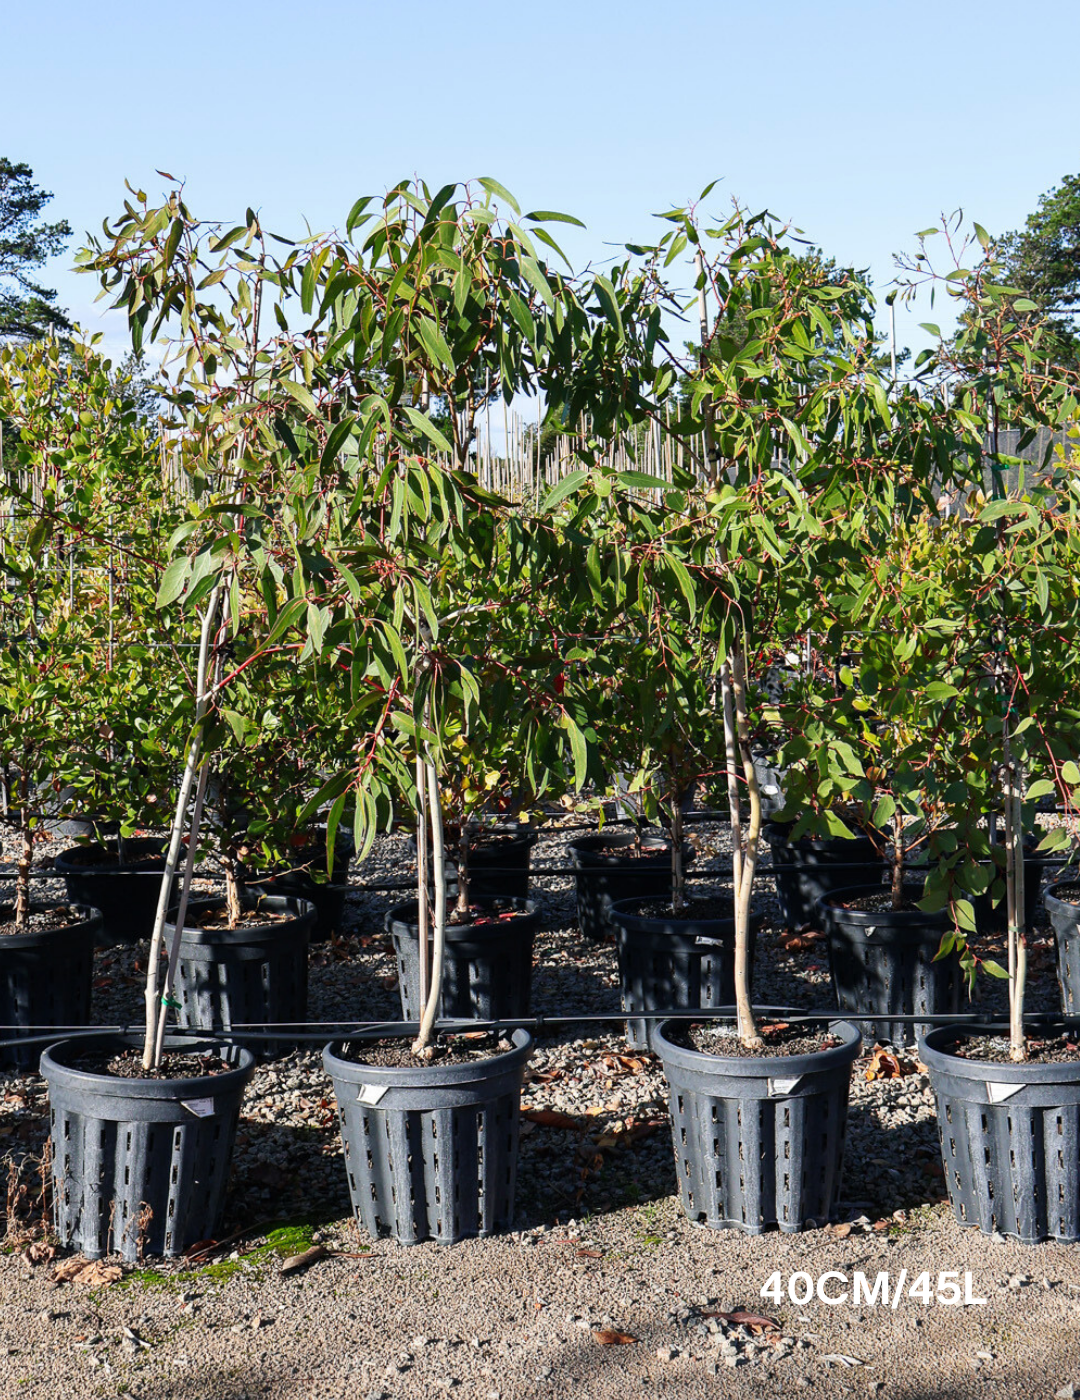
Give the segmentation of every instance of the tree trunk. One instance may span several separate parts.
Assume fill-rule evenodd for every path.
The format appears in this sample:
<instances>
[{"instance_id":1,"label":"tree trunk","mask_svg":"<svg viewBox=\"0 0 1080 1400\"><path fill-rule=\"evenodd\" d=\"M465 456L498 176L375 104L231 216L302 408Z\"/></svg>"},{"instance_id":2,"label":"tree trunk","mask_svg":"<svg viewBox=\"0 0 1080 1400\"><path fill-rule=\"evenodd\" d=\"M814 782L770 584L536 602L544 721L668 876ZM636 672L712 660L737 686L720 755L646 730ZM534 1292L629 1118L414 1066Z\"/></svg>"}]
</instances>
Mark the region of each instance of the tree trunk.
<instances>
[{"instance_id":1,"label":"tree trunk","mask_svg":"<svg viewBox=\"0 0 1080 1400\"><path fill-rule=\"evenodd\" d=\"M17 932L22 932L28 927L30 907L30 873L33 855L33 835L29 805L29 778L24 754L24 762L20 777L20 798L19 821L20 847L16 868L14 923Z\"/></svg>"},{"instance_id":2,"label":"tree trunk","mask_svg":"<svg viewBox=\"0 0 1080 1400\"><path fill-rule=\"evenodd\" d=\"M457 875L458 892L455 907L455 916L462 922L467 922L469 918L470 902L469 886L470 882L469 859L471 832L470 822L463 817L460 829L458 846Z\"/></svg>"},{"instance_id":3,"label":"tree trunk","mask_svg":"<svg viewBox=\"0 0 1080 1400\"><path fill-rule=\"evenodd\" d=\"M222 861L225 877L225 893L227 920L228 929L235 929L238 925L242 916L242 912L239 882L235 857L231 853L224 856Z\"/></svg>"},{"instance_id":4,"label":"tree trunk","mask_svg":"<svg viewBox=\"0 0 1080 1400\"><path fill-rule=\"evenodd\" d=\"M904 848L903 823L898 809L894 814L893 841L893 863L891 879L891 906L893 911L900 911L903 905L904 865Z\"/></svg>"},{"instance_id":5,"label":"tree trunk","mask_svg":"<svg viewBox=\"0 0 1080 1400\"><path fill-rule=\"evenodd\" d=\"M685 873L683 857L683 814L676 794L672 813L671 830L672 849L671 854L672 882L672 895L671 904L673 917L681 917L686 904L685 891Z\"/></svg>"},{"instance_id":6,"label":"tree trunk","mask_svg":"<svg viewBox=\"0 0 1080 1400\"><path fill-rule=\"evenodd\" d=\"M436 770L432 764L425 763L432 836L432 860L436 875L434 886L434 908L433 946L429 996L421 1020L417 1037L412 1046L412 1053L418 1057L430 1058L429 1045L439 1006L445 945L446 907L445 850L441 797Z\"/></svg>"}]
</instances>

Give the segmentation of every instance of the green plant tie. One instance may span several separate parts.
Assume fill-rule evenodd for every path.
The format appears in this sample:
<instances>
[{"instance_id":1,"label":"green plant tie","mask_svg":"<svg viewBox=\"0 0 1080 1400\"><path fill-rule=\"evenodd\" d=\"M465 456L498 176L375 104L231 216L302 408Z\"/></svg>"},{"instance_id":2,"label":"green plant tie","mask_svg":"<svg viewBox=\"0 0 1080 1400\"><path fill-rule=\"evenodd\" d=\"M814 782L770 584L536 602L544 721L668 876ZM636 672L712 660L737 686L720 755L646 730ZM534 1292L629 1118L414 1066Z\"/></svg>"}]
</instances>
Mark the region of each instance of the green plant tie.
<instances>
[{"instance_id":1,"label":"green plant tie","mask_svg":"<svg viewBox=\"0 0 1080 1400\"><path fill-rule=\"evenodd\" d=\"M160 1000L162 1006L178 1010L181 1009L182 1003L176 998L171 996L167 993L162 993Z\"/></svg>"}]
</instances>

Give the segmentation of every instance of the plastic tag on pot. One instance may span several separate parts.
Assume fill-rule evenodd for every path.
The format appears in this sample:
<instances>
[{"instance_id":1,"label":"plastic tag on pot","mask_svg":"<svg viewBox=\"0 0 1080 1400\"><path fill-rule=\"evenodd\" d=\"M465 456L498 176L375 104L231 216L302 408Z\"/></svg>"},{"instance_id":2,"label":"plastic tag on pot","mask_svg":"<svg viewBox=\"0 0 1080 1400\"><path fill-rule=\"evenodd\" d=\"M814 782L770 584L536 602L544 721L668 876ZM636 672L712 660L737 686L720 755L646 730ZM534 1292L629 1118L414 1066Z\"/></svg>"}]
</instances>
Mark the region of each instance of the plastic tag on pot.
<instances>
[{"instance_id":1,"label":"plastic tag on pot","mask_svg":"<svg viewBox=\"0 0 1080 1400\"><path fill-rule=\"evenodd\" d=\"M793 1078L770 1078L768 1082L769 1098L785 1097L792 1094L801 1083L804 1076L797 1076Z\"/></svg>"},{"instance_id":2,"label":"plastic tag on pot","mask_svg":"<svg viewBox=\"0 0 1080 1400\"><path fill-rule=\"evenodd\" d=\"M987 1089L988 1101L992 1104L997 1104L1005 1101L1012 1097L1026 1086L1022 1083L1003 1083L987 1082Z\"/></svg>"},{"instance_id":3,"label":"plastic tag on pot","mask_svg":"<svg viewBox=\"0 0 1080 1400\"><path fill-rule=\"evenodd\" d=\"M214 1113L215 1106L213 1098L202 1098L193 1100L181 1101L181 1106L199 1118L210 1116Z\"/></svg>"},{"instance_id":4,"label":"plastic tag on pot","mask_svg":"<svg viewBox=\"0 0 1080 1400\"><path fill-rule=\"evenodd\" d=\"M358 1102L370 1106L378 1103L388 1091L389 1085L364 1084L361 1088L358 1095Z\"/></svg>"}]
</instances>

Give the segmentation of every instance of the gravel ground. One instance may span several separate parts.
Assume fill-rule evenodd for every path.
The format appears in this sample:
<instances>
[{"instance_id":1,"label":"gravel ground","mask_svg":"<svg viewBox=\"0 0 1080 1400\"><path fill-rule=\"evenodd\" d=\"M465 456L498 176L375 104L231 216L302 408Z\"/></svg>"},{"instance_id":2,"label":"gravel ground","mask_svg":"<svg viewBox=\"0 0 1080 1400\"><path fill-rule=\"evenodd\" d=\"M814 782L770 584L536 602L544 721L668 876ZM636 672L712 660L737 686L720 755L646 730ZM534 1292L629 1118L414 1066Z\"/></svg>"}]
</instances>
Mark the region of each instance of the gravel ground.
<instances>
[{"instance_id":1,"label":"gravel ground","mask_svg":"<svg viewBox=\"0 0 1080 1400\"><path fill-rule=\"evenodd\" d=\"M587 1396L823 1393L968 1397L990 1389L1018 1397L1080 1394L1080 1253L1076 1248L996 1242L955 1226L945 1201L929 1079L914 1064L902 1078L867 1080L869 1045L853 1070L844 1196L838 1223L797 1236L718 1234L688 1223L678 1210L665 1081L654 1057L627 1049L620 1027L579 1023L543 1031L527 1072L515 1232L502 1239L410 1248L362 1239L352 1224L331 1086L316 1050L294 1052L258 1068L245 1099L222 1238L236 1234L235 1246L215 1262L129 1269L111 1287L53 1286L51 1261L28 1263L19 1224L32 1207L35 1165L47 1128L44 1083L35 1075L0 1075L0 1148L22 1201L9 1201L9 1254L0 1258L0 1394L153 1397L350 1397L391 1400L452 1394L489 1400L564 1394L571 1385ZM396 894L352 892L343 937L310 954L310 1020L398 1019L395 964L382 921ZM532 993L537 1013L570 1016L619 1011L614 947L584 943L575 927L572 881L562 877L533 882L545 932L538 937ZM971 1272L973 1293L988 1303L954 1308L904 1297L896 1308L763 1299L759 1291L773 1273L861 1272L901 1271L910 1281L926 1270ZM813 936L794 940L782 929L766 873L755 901L765 923L758 939L754 992L758 1005L824 1009L832 1004L824 948ZM138 1023L146 946L99 951L95 970L95 1023ZM1050 929L1040 920L1032 952L1031 1008L1058 1008ZM406 838L385 838L352 879L371 882L407 876L410 857ZM726 829L702 826L698 868L725 860ZM303 1271L282 1277L280 1261L315 1241L332 1252ZM533 852L534 865L566 865L565 834L554 831ZM741 1308L779 1323L762 1331L708 1314ZM986 978L977 991L1000 1004L1004 988Z\"/></svg>"}]
</instances>

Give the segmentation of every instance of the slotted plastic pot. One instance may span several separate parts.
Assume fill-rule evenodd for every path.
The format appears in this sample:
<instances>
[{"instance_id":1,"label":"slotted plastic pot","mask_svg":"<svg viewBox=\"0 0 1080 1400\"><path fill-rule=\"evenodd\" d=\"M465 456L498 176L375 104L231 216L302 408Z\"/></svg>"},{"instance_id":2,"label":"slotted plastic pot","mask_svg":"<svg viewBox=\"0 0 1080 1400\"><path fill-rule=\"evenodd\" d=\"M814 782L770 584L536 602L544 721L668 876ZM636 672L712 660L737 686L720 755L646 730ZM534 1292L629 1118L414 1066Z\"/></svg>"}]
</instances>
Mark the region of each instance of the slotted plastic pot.
<instances>
[{"instance_id":1,"label":"slotted plastic pot","mask_svg":"<svg viewBox=\"0 0 1080 1400\"><path fill-rule=\"evenodd\" d=\"M56 902L33 902L31 913L59 907L72 907L79 917L65 927L0 936L0 1025L12 1028L0 1032L0 1038L9 1039L39 1033L39 1027L71 1028L88 1024L90 1019L94 945L101 928L101 914L95 909L84 905L64 906ZM25 1070L36 1068L40 1054L40 1044L23 1048L15 1046L0 1049L0 1065ZM12 915L11 905L0 909L0 921Z\"/></svg>"},{"instance_id":2,"label":"slotted plastic pot","mask_svg":"<svg viewBox=\"0 0 1080 1400\"><path fill-rule=\"evenodd\" d=\"M920 1043L920 1057L928 1067L935 1096L944 1171L955 1218L960 1225L979 1228L983 1234L1000 1233L1031 1245L1048 1239L1070 1244L1080 1240L1080 1062L1019 1064L960 1058L953 1052L964 1033L950 1026L931 1030ZM1045 1025L1038 1032L1040 1039L1048 1033Z\"/></svg>"},{"instance_id":3,"label":"slotted plastic pot","mask_svg":"<svg viewBox=\"0 0 1080 1400\"><path fill-rule=\"evenodd\" d=\"M673 1140L682 1209L690 1220L718 1230L732 1228L754 1236L774 1227L787 1234L829 1221L839 1199L851 1069L862 1043L856 1026L840 1020L829 1028L842 1042L834 1048L802 1056L730 1057L704 1053L678 1045L668 1039L674 1023L665 1021L653 1033L653 1050L660 1056L669 1085ZM782 1016L783 1012L772 1007L762 1014Z\"/></svg>"},{"instance_id":4,"label":"slotted plastic pot","mask_svg":"<svg viewBox=\"0 0 1080 1400\"><path fill-rule=\"evenodd\" d=\"M868 836L859 834L852 838L809 838L791 839L792 825L769 821L764 824L763 833L771 849L777 895L785 927L792 930L811 924L817 914L819 901L837 890L858 885L880 883L886 868L885 861Z\"/></svg>"},{"instance_id":5,"label":"slotted plastic pot","mask_svg":"<svg viewBox=\"0 0 1080 1400\"><path fill-rule=\"evenodd\" d=\"M913 1044L931 1028L928 1023L906 1023L889 1017L924 1014L930 1016L955 1014L960 1011L964 980L956 955L934 962L941 940L951 922L946 911L930 915L918 910L858 910L843 906L867 896L884 894L881 884L838 890L819 902L820 920L826 931L831 975L838 1006L842 1012L880 1017L872 1022L862 1022L864 1034L897 1045Z\"/></svg>"},{"instance_id":6,"label":"slotted plastic pot","mask_svg":"<svg viewBox=\"0 0 1080 1400\"><path fill-rule=\"evenodd\" d=\"M102 945L127 944L151 937L162 881L154 876L164 872L166 841L157 837L132 837L125 840L123 861L105 845L94 843L69 848L56 855L53 867L64 875L68 900L98 909L103 917L97 941Z\"/></svg>"},{"instance_id":7,"label":"slotted plastic pot","mask_svg":"<svg viewBox=\"0 0 1080 1400\"><path fill-rule=\"evenodd\" d=\"M337 1100L351 1200L358 1223L374 1238L391 1237L406 1245L430 1239L447 1245L471 1236L488 1236L508 1230L513 1219L519 1132L520 1097L525 1065L533 1049L533 1039L525 1030L515 1030L511 1050L484 1060L439 1066L380 1067L344 1057L342 1042L331 1043L323 1052L323 1065L332 1079ZM416 1025L387 1028L414 1037Z\"/></svg>"},{"instance_id":8,"label":"slotted plastic pot","mask_svg":"<svg viewBox=\"0 0 1080 1400\"><path fill-rule=\"evenodd\" d=\"M104 1057L142 1045L135 1037L90 1037L61 1041L42 1054L40 1064L49 1092L54 1225L62 1243L94 1260L115 1251L132 1263L143 1253L176 1257L197 1240L213 1237L222 1211L243 1091L253 1072L254 1058L248 1051L208 1041L166 1037L164 1050L215 1054L235 1061L235 1067L217 1075L173 1080L116 1077L79 1068L76 1062L91 1048Z\"/></svg>"},{"instance_id":9,"label":"slotted plastic pot","mask_svg":"<svg viewBox=\"0 0 1080 1400\"><path fill-rule=\"evenodd\" d=\"M578 924L585 937L593 941L614 940L616 931L611 916L612 903L628 900L671 897L670 841L661 834L643 834L640 839L633 833L601 832L579 838L567 844L576 871L575 877ZM684 866L693 863L696 853L690 843L684 843L683 854ZM650 854L635 854L635 848Z\"/></svg>"},{"instance_id":10,"label":"slotted plastic pot","mask_svg":"<svg viewBox=\"0 0 1080 1400\"><path fill-rule=\"evenodd\" d=\"M505 902L512 917L500 920L496 903L489 901L476 901L497 919L485 924L447 924L439 1016L490 1020L527 1016L529 1011L534 942L539 920L533 903L518 899ZM415 899L394 907L387 916L386 925L393 939L398 966L403 1021L418 1021L421 1013L418 908Z\"/></svg>"},{"instance_id":11,"label":"slotted plastic pot","mask_svg":"<svg viewBox=\"0 0 1080 1400\"><path fill-rule=\"evenodd\" d=\"M1055 882L1048 886L1044 896L1044 902L1055 936L1057 971L1063 1009L1067 1016L1080 1016L1080 904L1062 897L1062 892L1068 887L1080 887L1080 880L1074 877Z\"/></svg>"},{"instance_id":12,"label":"slotted plastic pot","mask_svg":"<svg viewBox=\"0 0 1080 1400\"><path fill-rule=\"evenodd\" d=\"M696 1008L716 1008L732 1005L735 995L734 965L735 915L713 919L642 915L642 909L655 901L633 900L613 903L610 915L616 931L622 1005L627 1014L627 1041L635 1049L650 1049L650 1022L631 1013ZM756 920L751 929L750 957L753 961ZM695 890L695 897L705 897Z\"/></svg>"},{"instance_id":13,"label":"slotted plastic pot","mask_svg":"<svg viewBox=\"0 0 1080 1400\"><path fill-rule=\"evenodd\" d=\"M469 853L469 891L471 899L527 899L529 892L531 850L538 840L536 831L526 827L511 832L480 834ZM457 867L452 858L454 853L451 848L451 859L447 864L448 879L456 886Z\"/></svg>"},{"instance_id":14,"label":"slotted plastic pot","mask_svg":"<svg viewBox=\"0 0 1080 1400\"><path fill-rule=\"evenodd\" d=\"M184 1029L198 1029L243 1044L244 1033L233 1029L242 1025L304 1022L307 1009L308 943L316 912L308 901L278 896L262 896L255 908L287 916L273 922L245 924L235 929L199 927L199 917L224 907L221 897L190 901L180 942L175 988L178 1024ZM259 1056L283 1052L296 1043L285 1036L278 1040L251 1042L251 1047ZM169 923L164 931L168 947L174 925Z\"/></svg>"}]
</instances>

